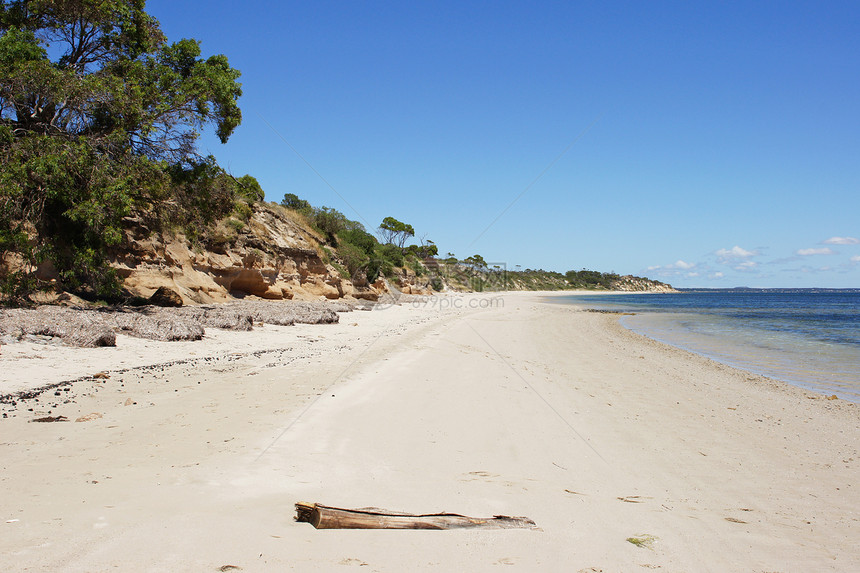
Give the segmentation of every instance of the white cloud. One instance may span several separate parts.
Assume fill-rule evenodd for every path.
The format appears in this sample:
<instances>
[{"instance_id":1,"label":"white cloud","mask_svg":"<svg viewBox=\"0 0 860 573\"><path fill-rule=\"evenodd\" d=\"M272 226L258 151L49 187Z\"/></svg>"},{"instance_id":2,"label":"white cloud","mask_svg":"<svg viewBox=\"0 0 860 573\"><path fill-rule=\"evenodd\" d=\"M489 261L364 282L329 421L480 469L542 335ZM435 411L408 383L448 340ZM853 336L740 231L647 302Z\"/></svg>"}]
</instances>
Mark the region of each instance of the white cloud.
<instances>
[{"instance_id":1,"label":"white cloud","mask_svg":"<svg viewBox=\"0 0 860 573\"><path fill-rule=\"evenodd\" d=\"M686 270L691 269L697 266L695 263L689 263L679 259L674 263L666 265L655 265L647 267L647 271L667 271Z\"/></svg>"},{"instance_id":2,"label":"white cloud","mask_svg":"<svg viewBox=\"0 0 860 573\"><path fill-rule=\"evenodd\" d=\"M758 251L749 251L737 245L730 249L720 249L715 253L722 262L730 259L740 259L752 257L758 255Z\"/></svg>"},{"instance_id":3,"label":"white cloud","mask_svg":"<svg viewBox=\"0 0 860 573\"><path fill-rule=\"evenodd\" d=\"M755 269L758 265L758 263L751 261L745 261L732 268L739 271L749 271Z\"/></svg>"},{"instance_id":4,"label":"white cloud","mask_svg":"<svg viewBox=\"0 0 860 573\"><path fill-rule=\"evenodd\" d=\"M802 256L825 255L832 255L836 252L829 248L809 248L807 249L801 249L795 252L797 255Z\"/></svg>"},{"instance_id":5,"label":"white cloud","mask_svg":"<svg viewBox=\"0 0 860 573\"><path fill-rule=\"evenodd\" d=\"M850 261L853 263L860 263L860 255L855 255L850 258Z\"/></svg>"},{"instance_id":6,"label":"white cloud","mask_svg":"<svg viewBox=\"0 0 860 573\"><path fill-rule=\"evenodd\" d=\"M711 276L711 278L719 279L724 277L724 273L719 271L714 273Z\"/></svg>"},{"instance_id":7,"label":"white cloud","mask_svg":"<svg viewBox=\"0 0 860 573\"><path fill-rule=\"evenodd\" d=\"M843 245L849 245L860 244L860 239L852 237L838 237L834 236L822 242L822 244Z\"/></svg>"},{"instance_id":8,"label":"white cloud","mask_svg":"<svg viewBox=\"0 0 860 573\"><path fill-rule=\"evenodd\" d=\"M673 263L665 265L655 265L647 267L647 272L655 274L661 277L668 278L683 276L688 277L694 277L699 275L694 269L699 269L698 263L691 263L680 259Z\"/></svg>"},{"instance_id":9,"label":"white cloud","mask_svg":"<svg viewBox=\"0 0 860 573\"><path fill-rule=\"evenodd\" d=\"M799 270L803 273L807 274L811 274L831 271L833 269L829 266L817 267L802 266Z\"/></svg>"}]
</instances>

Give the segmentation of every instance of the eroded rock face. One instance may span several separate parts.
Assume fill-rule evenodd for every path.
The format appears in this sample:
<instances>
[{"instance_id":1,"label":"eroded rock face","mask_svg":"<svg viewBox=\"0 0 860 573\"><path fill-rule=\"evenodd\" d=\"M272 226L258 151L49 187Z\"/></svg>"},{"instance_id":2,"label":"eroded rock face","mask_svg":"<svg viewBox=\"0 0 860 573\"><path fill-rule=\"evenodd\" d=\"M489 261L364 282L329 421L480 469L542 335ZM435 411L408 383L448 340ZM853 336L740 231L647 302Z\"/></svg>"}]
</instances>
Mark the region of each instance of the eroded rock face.
<instances>
[{"instance_id":1,"label":"eroded rock face","mask_svg":"<svg viewBox=\"0 0 860 573\"><path fill-rule=\"evenodd\" d=\"M111 262L123 279L124 286L133 294L149 299L159 288L167 287L179 294L185 304L222 302L251 295L270 300L295 299L301 300L336 299L348 296L372 300L378 299L380 292L387 292L384 282L356 289L349 280L343 279L335 268L324 263L320 255L321 239L290 218L288 213L276 207L259 205L245 227L231 236L202 242L200 246L193 245L182 234L168 235L151 231L139 220L127 219L126 242Z\"/></svg>"},{"instance_id":2,"label":"eroded rock face","mask_svg":"<svg viewBox=\"0 0 860 573\"><path fill-rule=\"evenodd\" d=\"M647 279L626 275L612 285L613 290L629 292L656 292L671 293L678 292L671 285L660 283Z\"/></svg>"},{"instance_id":3,"label":"eroded rock face","mask_svg":"<svg viewBox=\"0 0 860 573\"><path fill-rule=\"evenodd\" d=\"M397 287L401 293L411 295L431 295L433 292L427 277L420 277L411 269L403 269L401 274L397 280Z\"/></svg>"}]
</instances>

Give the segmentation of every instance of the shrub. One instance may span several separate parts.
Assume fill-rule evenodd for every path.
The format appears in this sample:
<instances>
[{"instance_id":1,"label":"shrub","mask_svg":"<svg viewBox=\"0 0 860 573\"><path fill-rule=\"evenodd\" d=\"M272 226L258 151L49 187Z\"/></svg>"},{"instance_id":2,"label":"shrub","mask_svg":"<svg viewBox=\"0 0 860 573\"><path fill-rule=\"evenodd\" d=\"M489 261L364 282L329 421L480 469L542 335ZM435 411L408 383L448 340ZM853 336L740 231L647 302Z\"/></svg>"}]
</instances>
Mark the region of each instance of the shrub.
<instances>
[{"instance_id":1,"label":"shrub","mask_svg":"<svg viewBox=\"0 0 860 573\"><path fill-rule=\"evenodd\" d=\"M265 194L258 181L252 175L245 175L237 179L236 179L238 195L244 198L252 204L256 202L261 201L265 198Z\"/></svg>"},{"instance_id":2,"label":"shrub","mask_svg":"<svg viewBox=\"0 0 860 573\"><path fill-rule=\"evenodd\" d=\"M404 257L401 249L395 245L389 243L384 245L379 246L376 250L377 255L381 260L389 263L395 267L402 267L404 263Z\"/></svg>"},{"instance_id":3,"label":"shrub","mask_svg":"<svg viewBox=\"0 0 860 573\"><path fill-rule=\"evenodd\" d=\"M358 271L369 261L368 255L359 247L351 243L345 242L341 242L337 249L338 256L344 263L351 277L355 276Z\"/></svg>"},{"instance_id":4,"label":"shrub","mask_svg":"<svg viewBox=\"0 0 860 573\"><path fill-rule=\"evenodd\" d=\"M339 243L348 243L358 248L368 257L372 256L378 244L378 242L374 236L359 228L353 228L351 229L345 229L340 231L337 236Z\"/></svg>"},{"instance_id":5,"label":"shrub","mask_svg":"<svg viewBox=\"0 0 860 573\"><path fill-rule=\"evenodd\" d=\"M245 222L249 221L253 213L252 207L242 200L237 200L234 204L233 214L238 218Z\"/></svg>"},{"instance_id":6,"label":"shrub","mask_svg":"<svg viewBox=\"0 0 860 573\"><path fill-rule=\"evenodd\" d=\"M313 210L312 222L321 232L325 234L328 240L333 243L336 243L336 239L337 233L346 228L347 219L342 213L332 208L326 207L322 207Z\"/></svg>"},{"instance_id":7,"label":"shrub","mask_svg":"<svg viewBox=\"0 0 860 573\"><path fill-rule=\"evenodd\" d=\"M414 257L409 257L408 264L409 268L418 276L423 276L427 270L418 258Z\"/></svg>"}]
</instances>

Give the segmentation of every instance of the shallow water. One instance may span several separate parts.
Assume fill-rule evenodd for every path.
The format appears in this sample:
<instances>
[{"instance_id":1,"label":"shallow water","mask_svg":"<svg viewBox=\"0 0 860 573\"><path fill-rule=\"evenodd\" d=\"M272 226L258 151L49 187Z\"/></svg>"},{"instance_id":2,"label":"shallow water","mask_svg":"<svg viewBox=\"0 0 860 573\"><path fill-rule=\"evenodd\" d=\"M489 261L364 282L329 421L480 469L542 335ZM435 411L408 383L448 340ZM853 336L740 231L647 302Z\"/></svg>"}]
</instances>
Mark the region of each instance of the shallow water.
<instances>
[{"instance_id":1,"label":"shallow water","mask_svg":"<svg viewBox=\"0 0 860 573\"><path fill-rule=\"evenodd\" d=\"M728 290L687 291L679 294L651 294L575 295L551 298L555 302L572 303L598 309L632 312L637 314L622 317L621 323L627 328L660 341L704 355L724 363L810 389L860 403L860 291L801 290Z\"/></svg>"}]
</instances>

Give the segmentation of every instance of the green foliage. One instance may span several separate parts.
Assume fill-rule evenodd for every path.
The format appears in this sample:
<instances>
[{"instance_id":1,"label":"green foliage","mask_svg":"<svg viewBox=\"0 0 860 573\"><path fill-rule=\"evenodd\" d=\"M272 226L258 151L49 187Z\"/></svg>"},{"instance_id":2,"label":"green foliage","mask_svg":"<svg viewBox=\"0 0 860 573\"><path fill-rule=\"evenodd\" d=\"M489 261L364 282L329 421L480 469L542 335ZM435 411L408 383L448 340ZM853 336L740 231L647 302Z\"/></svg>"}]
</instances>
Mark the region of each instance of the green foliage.
<instances>
[{"instance_id":1,"label":"green foliage","mask_svg":"<svg viewBox=\"0 0 860 573\"><path fill-rule=\"evenodd\" d=\"M37 290L38 286L35 277L32 273L17 271L8 273L0 277L0 292L3 296L2 303L8 306L18 306L27 304L27 295Z\"/></svg>"},{"instance_id":2,"label":"green foliage","mask_svg":"<svg viewBox=\"0 0 860 573\"><path fill-rule=\"evenodd\" d=\"M344 214L332 208L327 207L313 208L312 217L312 222L320 231L326 235L328 241L332 243L336 243L336 237L339 232L347 228L347 219Z\"/></svg>"},{"instance_id":3,"label":"green foliage","mask_svg":"<svg viewBox=\"0 0 860 573\"><path fill-rule=\"evenodd\" d=\"M4 3L0 19L0 117L20 132L89 137L105 145L108 140L113 151L128 150L155 159L181 161L193 154L197 130L211 123L222 142L226 141L242 120L237 100L240 95L239 72L231 68L223 54L201 59L199 43L189 39L167 44L156 20L143 11L144 2L139 0L24 1ZM43 44L62 54L56 62L50 62Z\"/></svg>"},{"instance_id":4,"label":"green foliage","mask_svg":"<svg viewBox=\"0 0 860 573\"><path fill-rule=\"evenodd\" d=\"M241 122L239 74L221 54L202 60L198 42L186 39L168 45L156 20L144 12L144 0L0 1L0 229L0 249L21 253L32 266L50 258L57 268L63 287L93 296L114 297L118 291L118 279L105 261L122 239L122 219L133 210L151 211L186 226L221 218L234 210L237 198L249 203L263 199L262 189L253 177L231 178L210 159L197 157L194 144L200 129L211 125L223 143ZM25 291L32 283L22 282Z\"/></svg>"},{"instance_id":5,"label":"green foliage","mask_svg":"<svg viewBox=\"0 0 860 573\"><path fill-rule=\"evenodd\" d=\"M438 248L433 241L428 240L423 242L423 243L419 250L419 256L424 259L431 257L436 257L438 254Z\"/></svg>"},{"instance_id":6,"label":"green foliage","mask_svg":"<svg viewBox=\"0 0 860 573\"><path fill-rule=\"evenodd\" d=\"M281 205L289 209L300 212L311 212L312 208L310 204L307 200L301 199L296 195L292 193L286 193L281 203Z\"/></svg>"},{"instance_id":7,"label":"green foliage","mask_svg":"<svg viewBox=\"0 0 860 573\"><path fill-rule=\"evenodd\" d=\"M372 257L379 243L374 236L359 228L343 229L338 234L338 243L348 243L354 245L360 249L367 257Z\"/></svg>"},{"instance_id":8,"label":"green foliage","mask_svg":"<svg viewBox=\"0 0 860 573\"><path fill-rule=\"evenodd\" d=\"M170 177L170 190L173 200L161 206L161 220L188 230L207 226L231 214L236 207L239 187L237 181L218 166L213 155L199 160L169 166L165 171Z\"/></svg>"},{"instance_id":9,"label":"green foliage","mask_svg":"<svg viewBox=\"0 0 860 573\"><path fill-rule=\"evenodd\" d=\"M366 250L362 251L368 255L364 264L364 268L368 281L372 283L381 275L389 277L393 277L397 275L396 268L403 267L405 260L402 250L398 247L392 244L388 244L380 245L377 243L369 254Z\"/></svg>"},{"instance_id":10,"label":"green foliage","mask_svg":"<svg viewBox=\"0 0 860 573\"><path fill-rule=\"evenodd\" d=\"M348 222L347 227L337 233L337 253L339 257L346 265L350 277L355 278L362 272L366 275L368 280L372 283L378 277L380 264L375 255L378 243L375 237L367 232L358 224L354 222Z\"/></svg>"},{"instance_id":11,"label":"green foliage","mask_svg":"<svg viewBox=\"0 0 860 573\"><path fill-rule=\"evenodd\" d=\"M343 278L348 279L352 276L346 267L343 266L337 261L333 259L327 263L334 267Z\"/></svg>"},{"instance_id":12,"label":"green foliage","mask_svg":"<svg viewBox=\"0 0 860 573\"><path fill-rule=\"evenodd\" d=\"M385 242L396 245L402 249L405 243L408 238L414 236L414 228L410 225L404 223L392 217L385 217L379 228Z\"/></svg>"},{"instance_id":13,"label":"green foliage","mask_svg":"<svg viewBox=\"0 0 860 573\"><path fill-rule=\"evenodd\" d=\"M404 256L400 248L390 243L379 246L376 252L381 260L389 263L395 267L402 267L404 263Z\"/></svg>"},{"instance_id":14,"label":"green foliage","mask_svg":"<svg viewBox=\"0 0 860 573\"><path fill-rule=\"evenodd\" d=\"M234 180L237 182L237 193L243 198L251 204L264 200L265 194L257 179L250 175L247 174Z\"/></svg>"},{"instance_id":15,"label":"green foliage","mask_svg":"<svg viewBox=\"0 0 860 573\"><path fill-rule=\"evenodd\" d=\"M245 222L249 221L253 213L253 209L245 202L240 200L235 202L233 212L239 219Z\"/></svg>"},{"instance_id":16,"label":"green foliage","mask_svg":"<svg viewBox=\"0 0 860 573\"><path fill-rule=\"evenodd\" d=\"M243 230L246 226L245 222L241 220L232 217L227 219L225 224L235 232L239 232Z\"/></svg>"},{"instance_id":17,"label":"green foliage","mask_svg":"<svg viewBox=\"0 0 860 573\"><path fill-rule=\"evenodd\" d=\"M64 287L91 296L114 296L118 291L115 274L106 266L110 249L118 245L122 238L122 218L129 214L133 206L145 203L141 189L149 189L155 196L163 190L167 179L161 169L146 158L125 154L115 157L113 161L105 161L102 152L84 137L74 141L46 135L31 135L0 144L0 226L4 229L0 242L3 250L21 253L34 266L49 258L58 270Z\"/></svg>"},{"instance_id":18,"label":"green foliage","mask_svg":"<svg viewBox=\"0 0 860 573\"><path fill-rule=\"evenodd\" d=\"M426 269L419 259L416 257L410 256L407 261L408 267L418 276L422 276L426 273Z\"/></svg>"},{"instance_id":19,"label":"green foliage","mask_svg":"<svg viewBox=\"0 0 860 573\"><path fill-rule=\"evenodd\" d=\"M409 245L406 249L406 253L420 259L425 259L436 256L438 253L438 249L432 241L428 241L426 244L418 245Z\"/></svg>"},{"instance_id":20,"label":"green foliage","mask_svg":"<svg viewBox=\"0 0 860 573\"><path fill-rule=\"evenodd\" d=\"M368 255L359 247L351 243L345 242L341 242L337 249L338 257L343 261L350 276L353 277L366 265L369 260Z\"/></svg>"},{"instance_id":21,"label":"green foliage","mask_svg":"<svg viewBox=\"0 0 860 573\"><path fill-rule=\"evenodd\" d=\"M591 270L583 269L579 271L569 270L564 276L573 288L584 288L589 289L600 288L607 289L611 288L612 284L621 277L614 273L604 273Z\"/></svg>"},{"instance_id":22,"label":"green foliage","mask_svg":"<svg viewBox=\"0 0 860 573\"><path fill-rule=\"evenodd\" d=\"M396 268L393 264L388 261L382 259L378 261L378 276L383 276L389 278L394 278L398 276L398 273Z\"/></svg>"},{"instance_id":23,"label":"green foliage","mask_svg":"<svg viewBox=\"0 0 860 573\"><path fill-rule=\"evenodd\" d=\"M466 258L462 262L478 270L485 269L487 268L487 264L481 255L477 254Z\"/></svg>"},{"instance_id":24,"label":"green foliage","mask_svg":"<svg viewBox=\"0 0 860 573\"><path fill-rule=\"evenodd\" d=\"M392 273L394 267L377 258L371 258L368 262L365 268L365 273L369 283L374 283L379 277L381 275L387 276Z\"/></svg>"}]
</instances>

